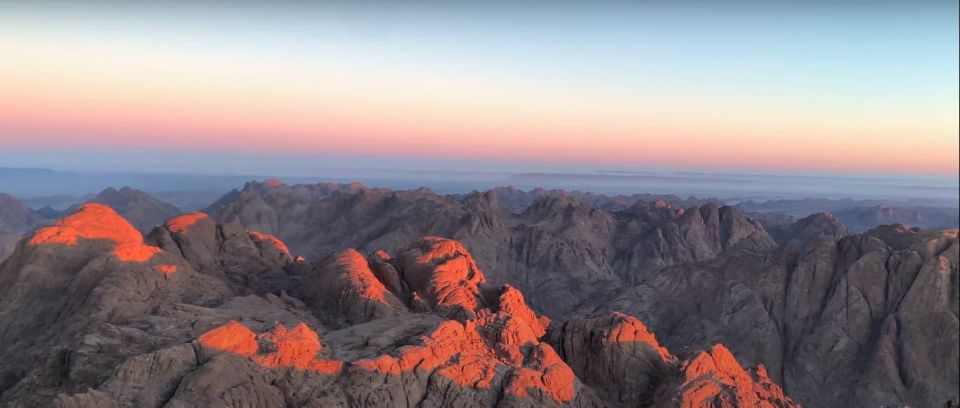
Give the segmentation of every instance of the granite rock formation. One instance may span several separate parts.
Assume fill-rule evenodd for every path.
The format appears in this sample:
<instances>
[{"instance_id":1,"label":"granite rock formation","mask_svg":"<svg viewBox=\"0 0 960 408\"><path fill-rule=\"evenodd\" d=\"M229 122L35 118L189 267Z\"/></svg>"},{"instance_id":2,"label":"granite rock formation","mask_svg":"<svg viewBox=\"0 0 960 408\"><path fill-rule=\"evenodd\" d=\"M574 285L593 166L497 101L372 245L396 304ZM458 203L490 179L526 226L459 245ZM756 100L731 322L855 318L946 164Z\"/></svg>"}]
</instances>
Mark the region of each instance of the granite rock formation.
<instances>
[{"instance_id":1,"label":"granite rock formation","mask_svg":"<svg viewBox=\"0 0 960 408\"><path fill-rule=\"evenodd\" d=\"M456 406L483 407L568 406L575 407L628 406L796 406L763 375L750 376L731 355L710 350L715 365L674 357L638 319L621 314L554 322L532 310L516 287L491 285L465 245L449 239L430 237L415 240L393 257L382 251L365 256L348 249L314 264L291 256L280 240L232 224L218 224L202 213L185 214L168 220L145 237L107 205L85 204L63 219L24 238L0 269L0 405L73 407L314 406ZM620 373L624 378L603 385L597 374Z\"/></svg>"}]
</instances>

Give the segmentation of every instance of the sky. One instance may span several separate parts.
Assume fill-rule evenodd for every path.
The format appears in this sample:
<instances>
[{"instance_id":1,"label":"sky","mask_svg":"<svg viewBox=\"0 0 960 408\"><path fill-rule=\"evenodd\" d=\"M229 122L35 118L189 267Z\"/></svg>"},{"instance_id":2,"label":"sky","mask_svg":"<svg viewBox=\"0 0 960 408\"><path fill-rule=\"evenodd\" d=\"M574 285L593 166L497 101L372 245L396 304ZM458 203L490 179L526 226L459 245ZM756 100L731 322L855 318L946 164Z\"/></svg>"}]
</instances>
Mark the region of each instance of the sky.
<instances>
[{"instance_id":1,"label":"sky","mask_svg":"<svg viewBox=\"0 0 960 408\"><path fill-rule=\"evenodd\" d=\"M350 2L76 2L0 1L0 166L31 166L73 170L230 171L247 173L308 171L320 165L500 170L661 168L759 172L901 174L957 177L960 143L957 1L668 2Z\"/></svg>"}]
</instances>

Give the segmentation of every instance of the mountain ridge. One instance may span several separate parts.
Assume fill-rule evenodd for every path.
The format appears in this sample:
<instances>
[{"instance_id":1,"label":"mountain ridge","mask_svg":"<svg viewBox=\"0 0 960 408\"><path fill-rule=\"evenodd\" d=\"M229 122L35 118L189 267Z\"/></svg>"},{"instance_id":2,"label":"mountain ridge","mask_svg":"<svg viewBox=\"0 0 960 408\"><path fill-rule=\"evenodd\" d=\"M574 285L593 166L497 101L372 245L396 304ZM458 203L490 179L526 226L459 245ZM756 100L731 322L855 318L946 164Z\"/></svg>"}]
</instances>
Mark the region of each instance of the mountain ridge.
<instances>
[{"instance_id":1,"label":"mountain ridge","mask_svg":"<svg viewBox=\"0 0 960 408\"><path fill-rule=\"evenodd\" d=\"M332 357L330 347L356 348L338 341L336 333L325 333L324 325L296 298L236 278L236 274L260 275L246 263L239 268L227 264L240 252L295 280L313 273L304 261L292 259L272 243L265 247L246 240L257 237L235 224L216 224L204 216L168 220L145 237L108 206L88 203L46 230L40 230L21 241L15 254L0 266L4 295L0 299L0 337L8 347L2 352L0 402L5 405L76 407L113 406L183 406L214 405L249 398L270 406L387 405L451 406L601 406L620 405L595 395L548 343L541 341L551 323L528 308L521 293L510 287L489 286L464 245L444 238L423 238L395 258L380 254L370 259L348 252L347 274L372 262L383 262L397 268L411 295L397 297L420 303L423 313L401 312L394 316L352 323L343 329L391 337L366 325L396 324L398 319L419 328L422 337L400 341L401 346L380 343L387 349L365 357L340 351L348 360ZM747 374L730 354L726 367L701 365L681 384L658 380L653 396L662 407L732 400L745 407L763 400L777 407L796 406L778 392L762 391L774 387L763 376ZM656 352L649 358L674 360L637 321L616 314L627 326L613 325L608 349L618 350L636 338ZM149 257L130 259L117 254L125 244L156 248ZM30 310L34 317L23 319L21 307L26 299L43 300ZM65 255L74 260L42 273L42 266ZM684 389L694 381L706 381L713 388L692 393ZM40 357L33 369L18 371L19 364ZM347 309L319 307L318 313L343 314ZM60 278L60 288L43 287L52 275ZM48 303L55 292L66 294L59 299L66 308ZM670 376L681 376L679 365L666 366ZM349 297L363 298L362 292L347 292ZM380 280L367 269L367 279ZM103 370L116 363L118 370Z\"/></svg>"}]
</instances>

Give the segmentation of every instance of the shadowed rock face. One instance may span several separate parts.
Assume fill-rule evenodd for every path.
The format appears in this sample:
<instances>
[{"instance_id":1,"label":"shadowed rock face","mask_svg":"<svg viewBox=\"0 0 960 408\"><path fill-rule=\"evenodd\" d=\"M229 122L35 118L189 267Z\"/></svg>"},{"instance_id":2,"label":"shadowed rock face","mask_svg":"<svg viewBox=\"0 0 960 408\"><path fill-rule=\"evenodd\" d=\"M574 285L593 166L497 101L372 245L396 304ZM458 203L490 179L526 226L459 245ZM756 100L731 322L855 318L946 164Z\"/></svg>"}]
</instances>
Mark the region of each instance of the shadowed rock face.
<instances>
[{"instance_id":1,"label":"shadowed rock face","mask_svg":"<svg viewBox=\"0 0 960 408\"><path fill-rule=\"evenodd\" d=\"M650 326L664 345L680 355L689 355L721 341L746 364L764 364L771 379L783 384L787 394L809 406L870 406L889 405L938 406L957 398L958 324L958 244L956 230L924 231L891 225L862 234L838 236L830 227L818 234L809 234L805 226L796 238L806 240L802 254L786 248L768 252L730 251L713 260L665 268L611 300L602 300L585 309L594 311L617 310L636 315Z\"/></svg>"},{"instance_id":2,"label":"shadowed rock face","mask_svg":"<svg viewBox=\"0 0 960 408\"><path fill-rule=\"evenodd\" d=\"M678 360L658 343L654 335L637 319L617 312L608 315L591 318L581 318L558 322L550 327L548 342L556 348L561 356L571 367L576 374L609 400L627 406L647 406L655 402L657 389L669 379L671 371L676 371Z\"/></svg>"},{"instance_id":3,"label":"shadowed rock face","mask_svg":"<svg viewBox=\"0 0 960 408\"><path fill-rule=\"evenodd\" d=\"M13 197L8 194L0 193L0 261L7 258L13 251L17 242L23 234L33 229L44 221L43 217L24 205Z\"/></svg>"},{"instance_id":4,"label":"shadowed rock face","mask_svg":"<svg viewBox=\"0 0 960 408\"><path fill-rule=\"evenodd\" d=\"M8 194L0 193L0 233L13 233L22 234L29 231L38 225L42 221L42 217L37 214L29 208Z\"/></svg>"},{"instance_id":5,"label":"shadowed rock face","mask_svg":"<svg viewBox=\"0 0 960 408\"><path fill-rule=\"evenodd\" d=\"M685 365L662 346L638 319L622 314L555 322L534 312L516 287L491 285L467 248L457 241L432 237L414 240L393 257L382 251L365 257L353 249L337 253L314 265L291 259L282 242L231 224L217 224L201 212L172 218L143 238L136 229L107 206L89 204L20 242L14 255L0 269L0 380L0 405L76 407L311 406L457 406L480 407L565 406L581 407L683 405L692 381L713 381L720 385L695 393L699 401L713 401L706 406L758 406L788 401L764 375L748 376L731 355L722 355L725 377L700 370L691 378ZM150 256L130 256L119 247L149 248ZM611 373L623 375L604 385L597 376Z\"/></svg>"},{"instance_id":6,"label":"shadowed rock face","mask_svg":"<svg viewBox=\"0 0 960 408\"><path fill-rule=\"evenodd\" d=\"M631 206L618 212L599 210L569 195L547 194L537 198L520 214L513 214L498 203L503 191L475 193L462 198L438 195L428 190L390 192L353 185L287 185L251 182L240 191L229 194L208 209L210 216L222 222L236 221L252 229L273 234L285 241L293 252L315 258L326 256L329 252L353 248L366 252L382 249L392 252L402 250L409 242L423 236L439 236L456 239L470 248L479 266L489 272L487 278L493 284L511 284L527 294L535 308L546 313L559 315L571 312L583 301L621 286L638 282L654 270L669 265L712 258L728 248L735 246L763 249L774 246L774 242L759 225L747 219L732 208L706 204L685 209L674 207L664 202L633 201Z\"/></svg>"}]
</instances>

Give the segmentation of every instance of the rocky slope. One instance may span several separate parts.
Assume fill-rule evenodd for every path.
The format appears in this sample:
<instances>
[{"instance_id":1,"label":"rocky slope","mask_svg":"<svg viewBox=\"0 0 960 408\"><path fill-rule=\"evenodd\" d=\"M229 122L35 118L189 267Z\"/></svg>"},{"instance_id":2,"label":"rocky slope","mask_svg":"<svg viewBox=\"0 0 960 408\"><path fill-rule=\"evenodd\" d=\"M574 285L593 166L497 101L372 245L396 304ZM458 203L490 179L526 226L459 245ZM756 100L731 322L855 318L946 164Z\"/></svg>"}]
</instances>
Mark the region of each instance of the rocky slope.
<instances>
[{"instance_id":1,"label":"rocky slope","mask_svg":"<svg viewBox=\"0 0 960 408\"><path fill-rule=\"evenodd\" d=\"M458 200L424 191L411 192L353 189L312 200L289 200L282 185L250 184L216 216L258 226L258 220L270 220L274 232L289 239L294 248L339 249L334 238L367 251L382 248L394 249L412 235L452 236L469 246L492 282L512 284L525 292L536 309L555 316L626 311L647 321L669 348L685 356L722 342L751 365L764 364L766 374L799 400L811 406L939 405L956 398L957 368L956 347L958 332L956 306L956 231L920 232L899 227L880 229L864 234L850 234L838 218L824 212L793 221L766 222L772 234L729 207L702 206L678 209L663 202L639 202L619 212L602 211L569 196L540 197L518 215L499 204L497 192L477 193ZM909 299L944 299L926 309L909 308ZM942 276L937 284L913 284L923 274ZM299 236L293 229L315 226L321 234ZM286 218L291 208L309 216ZM904 320L912 331L904 332Z\"/></svg>"},{"instance_id":2,"label":"rocky slope","mask_svg":"<svg viewBox=\"0 0 960 408\"><path fill-rule=\"evenodd\" d=\"M365 188L359 185L285 185L275 181L268 183L249 182L242 190L229 194L206 211L220 222L238 222L250 228L274 234L289 244L292 252L313 258L325 256L328 252L354 248L367 252L378 250L396 251L417 237L434 235L458 239L470 248L481 268L490 271L488 278L496 284L510 283L526 293L537 310L556 315L572 312L583 300L608 292L613 288L638 282L653 271L664 266L712 258L728 248L740 246L761 250L776 245L763 229L731 207L717 207L711 203L682 209L662 202L637 201L630 207L618 212L602 211L572 197L561 195L539 197L520 214L513 214L498 202L498 192L475 193L462 198L439 195L428 190L392 191Z\"/></svg>"},{"instance_id":3,"label":"rocky slope","mask_svg":"<svg viewBox=\"0 0 960 408\"><path fill-rule=\"evenodd\" d=\"M29 208L13 197L8 194L0 193L0 232L7 233L24 233L29 231L38 225L43 219Z\"/></svg>"},{"instance_id":4,"label":"rocky slope","mask_svg":"<svg viewBox=\"0 0 960 408\"><path fill-rule=\"evenodd\" d=\"M677 208L665 202L640 201L621 211L604 211L569 196L539 197L519 215L506 210L493 191L456 198L424 190L396 192L346 184L288 186L276 181L249 184L223 198L210 212L176 215L144 236L109 208L92 204L19 242L15 253L0 269L0 399L0 405L127 406L257 405L320 406L521 406L792 406L794 400L807 406L939 406L957 398L960 287L957 230L926 231L893 225L851 235L836 217L819 213L797 221L765 220L768 230L731 208L706 205Z\"/></svg>"},{"instance_id":5,"label":"rocky slope","mask_svg":"<svg viewBox=\"0 0 960 408\"><path fill-rule=\"evenodd\" d=\"M747 370L720 344L684 358L667 351L638 319L620 313L553 321L534 312L515 287L491 284L465 245L445 238L417 238L392 255L382 251L366 255L347 249L314 263L292 257L280 239L230 223L217 223L200 212L171 218L146 236L104 204L86 204L56 223L40 229L19 243L15 252L0 269L0 405L73 407L312 406L465 406L488 407L551 406L638 406L795 407L762 368ZM613 381L602 381L605 374L617 374Z\"/></svg>"},{"instance_id":6,"label":"rocky slope","mask_svg":"<svg viewBox=\"0 0 960 408\"><path fill-rule=\"evenodd\" d=\"M764 364L772 380L783 383L787 393L808 406L942 406L947 400L957 400L960 329L958 322L958 231L924 231L898 226L881 227L864 234L840 235L828 216L814 216L796 223L791 247L765 252L739 250L726 252L716 259L665 268L611 300L597 301L593 313L615 310L634 314L646 322L668 348L680 353L691 352L721 341L748 364Z\"/></svg>"}]
</instances>

